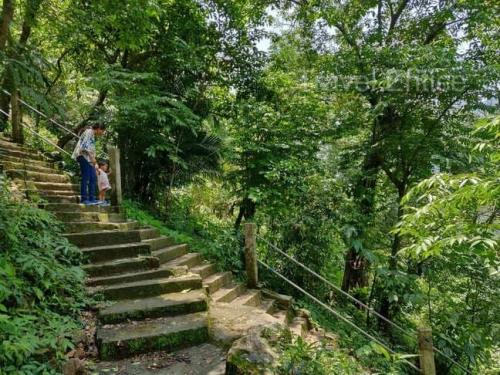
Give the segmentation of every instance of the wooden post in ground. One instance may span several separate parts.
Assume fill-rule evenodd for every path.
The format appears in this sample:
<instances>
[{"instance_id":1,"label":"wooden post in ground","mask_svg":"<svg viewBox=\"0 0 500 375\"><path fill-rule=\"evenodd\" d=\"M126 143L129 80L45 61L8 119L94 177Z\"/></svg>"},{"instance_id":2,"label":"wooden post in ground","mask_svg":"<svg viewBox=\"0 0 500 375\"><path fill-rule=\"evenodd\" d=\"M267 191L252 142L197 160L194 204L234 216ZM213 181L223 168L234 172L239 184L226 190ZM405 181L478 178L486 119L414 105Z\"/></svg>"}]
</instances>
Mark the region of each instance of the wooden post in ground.
<instances>
[{"instance_id":1,"label":"wooden post in ground","mask_svg":"<svg viewBox=\"0 0 500 375\"><path fill-rule=\"evenodd\" d=\"M114 146L108 147L109 157L109 166L111 170L110 176L111 192L111 204L114 206L121 206L122 202L121 174L120 159L120 150Z\"/></svg>"},{"instance_id":2,"label":"wooden post in ground","mask_svg":"<svg viewBox=\"0 0 500 375\"><path fill-rule=\"evenodd\" d=\"M427 327L420 327L418 330L418 336L419 350L420 358L419 356L420 367L423 375L436 375L434 356L433 349L432 334L432 330Z\"/></svg>"},{"instance_id":3,"label":"wooden post in ground","mask_svg":"<svg viewBox=\"0 0 500 375\"><path fill-rule=\"evenodd\" d=\"M257 264L256 243L256 224L252 223L244 223L245 243L245 264L247 276L247 286L250 288L257 288L258 280L258 268Z\"/></svg>"},{"instance_id":4,"label":"wooden post in ground","mask_svg":"<svg viewBox=\"0 0 500 375\"><path fill-rule=\"evenodd\" d=\"M19 99L19 94L18 90L13 90L11 96L11 117L12 133L12 137L13 141L19 144L24 144L24 137L22 125L22 116L20 104Z\"/></svg>"}]
</instances>

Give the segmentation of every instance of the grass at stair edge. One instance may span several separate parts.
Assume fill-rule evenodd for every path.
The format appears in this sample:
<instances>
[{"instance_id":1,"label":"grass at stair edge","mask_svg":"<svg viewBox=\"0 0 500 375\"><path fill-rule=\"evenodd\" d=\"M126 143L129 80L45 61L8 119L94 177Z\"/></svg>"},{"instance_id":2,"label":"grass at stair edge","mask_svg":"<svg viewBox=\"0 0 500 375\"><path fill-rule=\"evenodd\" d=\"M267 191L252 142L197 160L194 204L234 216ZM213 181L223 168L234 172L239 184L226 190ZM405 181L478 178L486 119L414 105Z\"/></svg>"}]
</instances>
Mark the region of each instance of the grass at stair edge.
<instances>
[{"instance_id":1,"label":"grass at stair edge","mask_svg":"<svg viewBox=\"0 0 500 375\"><path fill-rule=\"evenodd\" d=\"M196 232L184 230L180 228L175 228L175 224L170 222L169 218L146 208L138 203L128 199L123 202L122 207L128 219L135 220L144 226L150 226L159 230L162 235L172 238L178 244L186 243L189 247L190 251L200 253L205 259L214 263L218 270L232 270L237 279L242 279L244 270L244 253L241 251L243 242L241 237L235 233L233 228L223 228L217 227L208 223L202 228L196 228Z\"/></svg>"}]
</instances>

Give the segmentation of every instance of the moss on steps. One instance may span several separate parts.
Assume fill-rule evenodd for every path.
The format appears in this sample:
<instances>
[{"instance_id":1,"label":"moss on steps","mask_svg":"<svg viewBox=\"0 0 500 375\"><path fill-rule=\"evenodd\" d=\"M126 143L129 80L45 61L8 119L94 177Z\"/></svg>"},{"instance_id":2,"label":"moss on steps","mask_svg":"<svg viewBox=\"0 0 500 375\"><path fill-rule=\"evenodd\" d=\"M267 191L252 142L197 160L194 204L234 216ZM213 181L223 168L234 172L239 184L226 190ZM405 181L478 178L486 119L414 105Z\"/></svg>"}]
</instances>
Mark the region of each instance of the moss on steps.
<instances>
[{"instance_id":1,"label":"moss on steps","mask_svg":"<svg viewBox=\"0 0 500 375\"><path fill-rule=\"evenodd\" d=\"M123 230L119 231L103 230L100 231L90 230L86 232L66 234L65 237L73 244L80 247L84 246L88 247L123 244L136 242L140 242L145 239L152 238L159 235L159 233L156 229L148 228L141 229Z\"/></svg>"},{"instance_id":2,"label":"moss on steps","mask_svg":"<svg viewBox=\"0 0 500 375\"><path fill-rule=\"evenodd\" d=\"M141 242L135 243L129 243L125 244L113 245L94 247L89 247L81 248L82 252L89 258L91 262L102 262L111 260L116 259L127 258L142 255L150 255L150 249L149 245Z\"/></svg>"},{"instance_id":3,"label":"moss on steps","mask_svg":"<svg viewBox=\"0 0 500 375\"><path fill-rule=\"evenodd\" d=\"M44 209L55 213L72 212L85 212L108 213L120 213L120 207L116 206L99 206L101 205L90 206L74 203L40 203L39 206Z\"/></svg>"},{"instance_id":4,"label":"moss on steps","mask_svg":"<svg viewBox=\"0 0 500 375\"><path fill-rule=\"evenodd\" d=\"M135 299L149 297L169 293L180 292L184 290L195 289L201 288L201 279L198 275L188 274L188 275L177 277L172 277L164 279L159 279L147 280L123 284L90 288L90 293L100 293L108 299L112 300Z\"/></svg>"},{"instance_id":5,"label":"moss on steps","mask_svg":"<svg viewBox=\"0 0 500 375\"><path fill-rule=\"evenodd\" d=\"M113 223L105 223L95 222L83 221L81 222L73 222L65 224L65 228L67 233L78 233L91 231L106 230L130 230L138 228L138 222Z\"/></svg>"},{"instance_id":6,"label":"moss on steps","mask_svg":"<svg viewBox=\"0 0 500 375\"><path fill-rule=\"evenodd\" d=\"M126 219L124 215L119 213L95 212L77 212L61 212L57 211L53 213L62 221L67 222L65 223L84 221L93 221L106 223L109 222L126 222Z\"/></svg>"},{"instance_id":7,"label":"moss on steps","mask_svg":"<svg viewBox=\"0 0 500 375\"><path fill-rule=\"evenodd\" d=\"M44 173L27 170L21 169L6 169L5 172L10 178L16 179L38 181L44 182L61 183L69 183L70 181L69 176L63 174L55 173Z\"/></svg>"},{"instance_id":8,"label":"moss on steps","mask_svg":"<svg viewBox=\"0 0 500 375\"><path fill-rule=\"evenodd\" d=\"M108 275L101 277L87 279L86 285L90 286L107 285L113 285L132 282L146 280L167 278L173 276L179 276L187 274L187 269L178 267L179 268L158 268L144 271L140 270L138 271L134 269L133 272L126 273L122 273L118 275Z\"/></svg>"},{"instance_id":9,"label":"moss on steps","mask_svg":"<svg viewBox=\"0 0 500 375\"><path fill-rule=\"evenodd\" d=\"M111 305L100 310L98 316L99 320L104 324L120 323L129 320L143 320L147 318L157 318L167 316L172 316L206 311L208 307L206 294L201 290L194 290L192 291L166 294L138 300L127 300L119 301Z\"/></svg>"},{"instance_id":10,"label":"moss on steps","mask_svg":"<svg viewBox=\"0 0 500 375\"><path fill-rule=\"evenodd\" d=\"M196 313L177 317L161 318L154 320L144 321L112 326L105 326L99 329L97 333L97 339L100 350L100 355L101 359L106 360L123 358L131 355L145 352L161 350L169 351L188 346L204 342L208 340L208 321L206 313Z\"/></svg>"},{"instance_id":11,"label":"moss on steps","mask_svg":"<svg viewBox=\"0 0 500 375\"><path fill-rule=\"evenodd\" d=\"M157 257L147 256L137 256L139 257L124 258L108 261L88 264L83 266L83 268L90 277L97 277L112 276L117 274L135 271L144 271L154 269L159 267L159 263Z\"/></svg>"}]
</instances>

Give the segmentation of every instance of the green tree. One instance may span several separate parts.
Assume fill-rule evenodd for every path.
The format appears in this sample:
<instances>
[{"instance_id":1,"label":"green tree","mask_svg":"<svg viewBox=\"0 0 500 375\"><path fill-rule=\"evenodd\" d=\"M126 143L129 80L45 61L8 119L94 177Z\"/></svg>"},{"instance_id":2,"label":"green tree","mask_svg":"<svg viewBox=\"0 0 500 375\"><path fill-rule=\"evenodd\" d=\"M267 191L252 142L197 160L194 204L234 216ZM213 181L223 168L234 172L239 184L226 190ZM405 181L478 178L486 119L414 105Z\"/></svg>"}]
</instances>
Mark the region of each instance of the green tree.
<instances>
[{"instance_id":1,"label":"green tree","mask_svg":"<svg viewBox=\"0 0 500 375\"><path fill-rule=\"evenodd\" d=\"M383 176L390 181L396 194L395 204L398 212L393 223L401 216L400 201L412 184L430 173L431 162L436 158L452 158L457 149L453 144L475 108L485 108L483 99L492 95L497 72L487 68L484 57L490 53L492 46L475 41L477 30L481 29L487 34L491 34L494 14L490 3L472 1L432 3L402 1L351 1L340 4L319 1L310 3L301 3L293 8L308 36L317 46L318 68L321 72L325 90L358 96L364 103L366 114L358 124L360 129L367 129L360 171L352 182L351 195L358 206L350 248L346 255L343 287L346 291L355 286L367 286L370 253L372 249L366 234L374 219L378 181ZM401 242L397 234L392 239L388 256L389 272L397 273L397 255L401 247ZM380 311L389 317L391 307L387 296L381 296Z\"/></svg>"},{"instance_id":2,"label":"green tree","mask_svg":"<svg viewBox=\"0 0 500 375\"><path fill-rule=\"evenodd\" d=\"M405 197L403 201L406 213L396 231L404 240L403 256L419 264L423 289L427 292L422 309L422 318L443 336L437 335L437 345L470 370L474 368L485 370L492 366L490 355L496 344L493 338L498 335L495 319L498 315L499 283L498 271L500 266L498 255L498 247L500 180L498 165L500 154L498 146L500 138L500 118L479 120L469 144L471 149L470 160L472 170L462 173L439 173L418 183ZM448 373L451 365L438 356L439 373Z\"/></svg>"}]
</instances>

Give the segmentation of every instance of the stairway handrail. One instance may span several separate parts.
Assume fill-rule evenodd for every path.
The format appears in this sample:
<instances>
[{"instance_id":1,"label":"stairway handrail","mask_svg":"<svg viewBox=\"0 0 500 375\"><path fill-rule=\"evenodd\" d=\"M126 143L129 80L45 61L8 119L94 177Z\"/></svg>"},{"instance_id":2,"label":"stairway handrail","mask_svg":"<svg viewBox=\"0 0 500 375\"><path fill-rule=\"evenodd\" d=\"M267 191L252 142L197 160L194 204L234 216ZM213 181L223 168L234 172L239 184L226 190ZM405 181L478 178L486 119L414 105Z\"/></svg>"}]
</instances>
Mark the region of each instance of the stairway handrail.
<instances>
[{"instance_id":1,"label":"stairway handrail","mask_svg":"<svg viewBox=\"0 0 500 375\"><path fill-rule=\"evenodd\" d=\"M19 97L18 101L38 114L42 116L48 120L49 121L56 125L70 134L78 138L79 136L70 129L67 128L51 118L42 112L32 106L20 98ZM1 90L6 94L9 95L13 95L5 89ZM3 115L4 114L6 113L2 111Z\"/></svg>"},{"instance_id":2,"label":"stairway handrail","mask_svg":"<svg viewBox=\"0 0 500 375\"><path fill-rule=\"evenodd\" d=\"M294 262L319 279L350 298L352 300L372 312L386 322L397 328L408 336L411 336L404 328L384 317L348 293L342 290L306 266L287 254L276 246L266 240L259 235L255 235L257 237L269 246L278 251L278 252ZM457 366L467 374L472 374L471 372L441 350L433 345L432 349ZM279 277L285 277L283 276L278 273ZM262 263L261 261L257 259L258 263Z\"/></svg>"},{"instance_id":3,"label":"stairway handrail","mask_svg":"<svg viewBox=\"0 0 500 375\"><path fill-rule=\"evenodd\" d=\"M258 238L271 247L287 258L307 271L331 287L347 297L363 308L372 313L387 323L391 325L396 328L409 337L413 339L416 335L416 331L410 332L408 331L396 323L393 322L376 311L361 301L350 294L344 291L308 267L287 254L276 246L269 242L263 238L261 236L257 235Z\"/></svg>"},{"instance_id":4,"label":"stairway handrail","mask_svg":"<svg viewBox=\"0 0 500 375\"><path fill-rule=\"evenodd\" d=\"M24 122L22 122L23 127L25 127L33 134L37 136L47 143L55 147L60 151L71 157L72 155L62 148L48 139L37 132L29 125ZM0 113L1 113L9 118L10 118L10 115L4 111L5 110L0 109Z\"/></svg>"},{"instance_id":5,"label":"stairway handrail","mask_svg":"<svg viewBox=\"0 0 500 375\"><path fill-rule=\"evenodd\" d=\"M315 302L324 308L332 313L337 317L354 328L359 332L369 339L375 342L386 350L392 354L397 354L397 353L381 341L355 324L345 317L340 313L299 286L295 283L284 276L267 264L259 259L257 259L257 262L272 272L292 286L310 298ZM422 370L409 361L403 358L402 361L421 374Z\"/></svg>"}]
</instances>

